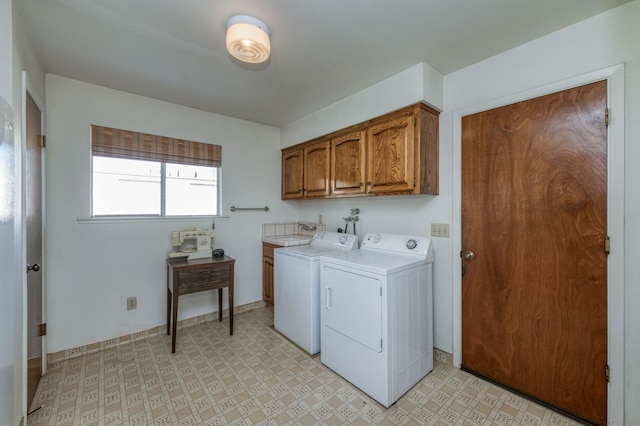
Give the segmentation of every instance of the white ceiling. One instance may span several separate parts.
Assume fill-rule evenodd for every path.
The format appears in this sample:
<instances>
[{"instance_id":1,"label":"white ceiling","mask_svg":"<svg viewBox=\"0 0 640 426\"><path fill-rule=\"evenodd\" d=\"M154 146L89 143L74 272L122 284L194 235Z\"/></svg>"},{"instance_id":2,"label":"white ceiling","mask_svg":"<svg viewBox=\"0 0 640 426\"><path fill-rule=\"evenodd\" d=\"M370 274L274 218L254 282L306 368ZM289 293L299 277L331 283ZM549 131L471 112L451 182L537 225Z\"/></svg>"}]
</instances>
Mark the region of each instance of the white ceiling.
<instances>
[{"instance_id":1,"label":"white ceiling","mask_svg":"<svg viewBox=\"0 0 640 426\"><path fill-rule=\"evenodd\" d=\"M421 62L425 62L444 75L624 3L628 0L209 0L16 0L17 9L46 72L207 111L280 127ZM249 14L265 22L271 29L272 56L266 64L250 66L232 59L225 49L225 21L235 14Z\"/></svg>"}]
</instances>

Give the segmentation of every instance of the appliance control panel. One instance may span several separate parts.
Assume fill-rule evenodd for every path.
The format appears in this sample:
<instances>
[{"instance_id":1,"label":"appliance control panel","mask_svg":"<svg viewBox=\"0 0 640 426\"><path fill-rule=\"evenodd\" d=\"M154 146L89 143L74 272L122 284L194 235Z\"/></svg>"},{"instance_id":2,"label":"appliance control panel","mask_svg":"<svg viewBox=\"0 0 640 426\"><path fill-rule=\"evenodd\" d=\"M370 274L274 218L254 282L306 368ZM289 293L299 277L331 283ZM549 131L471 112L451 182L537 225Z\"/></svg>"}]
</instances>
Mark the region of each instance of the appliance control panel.
<instances>
[{"instance_id":1,"label":"appliance control panel","mask_svg":"<svg viewBox=\"0 0 640 426\"><path fill-rule=\"evenodd\" d=\"M329 247L341 247L351 249L358 249L358 238L356 235L333 232L325 231L327 232L317 233L315 234L311 243L313 245L319 245Z\"/></svg>"},{"instance_id":2,"label":"appliance control panel","mask_svg":"<svg viewBox=\"0 0 640 426\"><path fill-rule=\"evenodd\" d=\"M360 249L379 250L397 253L417 255L426 257L430 255L431 246L432 242L430 238L417 236L413 236L393 234L373 233L369 233L365 235Z\"/></svg>"}]
</instances>

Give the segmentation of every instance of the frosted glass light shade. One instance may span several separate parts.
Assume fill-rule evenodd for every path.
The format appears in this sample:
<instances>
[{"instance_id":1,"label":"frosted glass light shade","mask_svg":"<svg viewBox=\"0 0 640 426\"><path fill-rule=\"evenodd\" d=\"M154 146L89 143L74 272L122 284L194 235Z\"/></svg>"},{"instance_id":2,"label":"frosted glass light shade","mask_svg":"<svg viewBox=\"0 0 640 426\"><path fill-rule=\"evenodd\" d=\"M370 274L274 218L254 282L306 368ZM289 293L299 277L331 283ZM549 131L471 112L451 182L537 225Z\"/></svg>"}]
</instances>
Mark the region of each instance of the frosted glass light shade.
<instances>
[{"instance_id":1,"label":"frosted glass light shade","mask_svg":"<svg viewBox=\"0 0 640 426\"><path fill-rule=\"evenodd\" d=\"M238 60L249 63L260 63L266 61L270 56L271 45L270 47L269 29L264 23L255 18L247 16L234 16L227 21L227 27L226 44L228 52Z\"/></svg>"}]
</instances>

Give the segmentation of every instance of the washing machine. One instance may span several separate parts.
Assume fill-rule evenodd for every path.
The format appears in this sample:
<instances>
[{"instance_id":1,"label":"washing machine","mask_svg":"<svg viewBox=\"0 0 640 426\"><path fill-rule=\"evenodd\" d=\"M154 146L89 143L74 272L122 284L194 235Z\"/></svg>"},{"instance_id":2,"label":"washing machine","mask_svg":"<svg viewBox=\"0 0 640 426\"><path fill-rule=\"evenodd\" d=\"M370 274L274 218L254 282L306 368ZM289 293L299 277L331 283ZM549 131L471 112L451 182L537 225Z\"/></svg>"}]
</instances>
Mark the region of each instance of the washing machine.
<instances>
[{"instance_id":1,"label":"washing machine","mask_svg":"<svg viewBox=\"0 0 640 426\"><path fill-rule=\"evenodd\" d=\"M344 252L358 249L358 239L356 235L331 232L316 233L308 245L295 246L274 249L274 328L311 355L318 353L320 349L320 257L327 254Z\"/></svg>"},{"instance_id":2,"label":"washing machine","mask_svg":"<svg viewBox=\"0 0 640 426\"><path fill-rule=\"evenodd\" d=\"M372 233L365 236L359 250L322 256L320 263L321 291L321 362L356 386L387 408L391 405L433 369L433 320L432 267L433 263L432 242L429 238L391 234Z\"/></svg>"}]
</instances>

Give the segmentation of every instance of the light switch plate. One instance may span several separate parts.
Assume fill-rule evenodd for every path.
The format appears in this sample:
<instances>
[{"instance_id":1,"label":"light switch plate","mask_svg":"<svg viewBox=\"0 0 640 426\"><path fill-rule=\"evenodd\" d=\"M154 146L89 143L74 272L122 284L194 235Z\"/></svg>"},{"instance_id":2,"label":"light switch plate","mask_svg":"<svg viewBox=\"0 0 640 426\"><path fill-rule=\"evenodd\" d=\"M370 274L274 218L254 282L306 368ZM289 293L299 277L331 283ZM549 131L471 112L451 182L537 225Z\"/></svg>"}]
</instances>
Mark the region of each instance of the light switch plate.
<instances>
[{"instance_id":1,"label":"light switch plate","mask_svg":"<svg viewBox=\"0 0 640 426\"><path fill-rule=\"evenodd\" d=\"M449 238L450 236L450 228L449 224L436 223L432 223L431 226L431 236L434 237Z\"/></svg>"},{"instance_id":2,"label":"light switch plate","mask_svg":"<svg viewBox=\"0 0 640 426\"><path fill-rule=\"evenodd\" d=\"M137 297L131 297L127 298L127 310L132 310L137 308Z\"/></svg>"}]
</instances>

